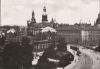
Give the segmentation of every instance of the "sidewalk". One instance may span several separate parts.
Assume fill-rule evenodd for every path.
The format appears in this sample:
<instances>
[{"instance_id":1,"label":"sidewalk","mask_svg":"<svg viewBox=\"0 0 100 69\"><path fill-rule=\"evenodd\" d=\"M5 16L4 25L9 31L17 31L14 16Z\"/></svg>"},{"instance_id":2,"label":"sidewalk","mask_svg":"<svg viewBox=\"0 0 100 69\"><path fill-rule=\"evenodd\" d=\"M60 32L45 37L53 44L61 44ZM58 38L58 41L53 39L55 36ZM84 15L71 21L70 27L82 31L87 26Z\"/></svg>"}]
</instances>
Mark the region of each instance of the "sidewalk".
<instances>
[{"instance_id":1,"label":"sidewalk","mask_svg":"<svg viewBox=\"0 0 100 69\"><path fill-rule=\"evenodd\" d=\"M100 69L100 53L94 51L89 49L80 49L82 52L88 55L92 58L93 62L93 64L92 69Z\"/></svg>"}]
</instances>

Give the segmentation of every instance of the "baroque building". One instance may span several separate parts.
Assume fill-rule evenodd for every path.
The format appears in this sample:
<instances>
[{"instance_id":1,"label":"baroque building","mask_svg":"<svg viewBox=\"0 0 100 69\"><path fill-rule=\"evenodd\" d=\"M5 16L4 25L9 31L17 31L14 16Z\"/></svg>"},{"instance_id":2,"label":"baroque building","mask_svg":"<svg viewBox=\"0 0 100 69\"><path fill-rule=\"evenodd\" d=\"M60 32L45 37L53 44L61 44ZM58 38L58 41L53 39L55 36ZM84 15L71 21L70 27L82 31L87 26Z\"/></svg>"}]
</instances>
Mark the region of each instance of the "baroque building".
<instances>
[{"instance_id":1,"label":"baroque building","mask_svg":"<svg viewBox=\"0 0 100 69\"><path fill-rule=\"evenodd\" d=\"M29 35L33 36L37 34L38 34L41 29L42 28L49 27L47 26L54 28L56 28L57 22L56 24L54 20L53 17L49 23L48 20L48 16L46 12L46 6L43 7L42 21L39 23L36 22L34 10L32 13L32 17L30 21L29 19L27 22L27 35Z\"/></svg>"},{"instance_id":2,"label":"baroque building","mask_svg":"<svg viewBox=\"0 0 100 69\"><path fill-rule=\"evenodd\" d=\"M35 14L33 10L31 19L27 21L27 34L30 38L31 40L31 44L33 44L35 50L39 50L37 49L41 50L45 50L44 49L49 47L51 43L51 40L50 42L51 38L55 37L53 35L56 33L47 32L49 33L41 33L42 29L45 28L49 28L49 27L54 29L55 27L56 29L57 23L56 24L54 20L53 17L49 23L48 18L48 16L46 12L46 6L44 6L43 9L42 19L41 22L38 23L37 21L36 23Z\"/></svg>"}]
</instances>

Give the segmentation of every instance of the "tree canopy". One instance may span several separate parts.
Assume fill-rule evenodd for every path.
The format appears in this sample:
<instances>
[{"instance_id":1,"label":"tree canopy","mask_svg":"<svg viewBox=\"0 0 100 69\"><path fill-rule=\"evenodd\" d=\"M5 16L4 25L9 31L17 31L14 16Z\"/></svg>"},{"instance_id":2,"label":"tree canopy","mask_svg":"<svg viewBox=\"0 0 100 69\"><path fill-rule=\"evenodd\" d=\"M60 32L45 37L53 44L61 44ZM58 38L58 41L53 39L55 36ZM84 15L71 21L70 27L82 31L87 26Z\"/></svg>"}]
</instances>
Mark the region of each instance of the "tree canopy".
<instances>
[{"instance_id":1,"label":"tree canopy","mask_svg":"<svg viewBox=\"0 0 100 69\"><path fill-rule=\"evenodd\" d=\"M50 69L58 67L64 67L71 63L71 62L74 58L74 57L71 53L67 51L66 44L67 44L64 39L63 37L60 37L56 39L57 44L55 44L55 42L50 46L48 46L50 47L46 49L43 54L38 61L38 64L36 66L37 68L44 69ZM55 61L59 60L60 61L56 63L56 62L49 61L49 58L55 60Z\"/></svg>"},{"instance_id":2,"label":"tree canopy","mask_svg":"<svg viewBox=\"0 0 100 69\"><path fill-rule=\"evenodd\" d=\"M21 46L19 42L11 42L5 46L3 54L3 64L5 69L17 69L22 66L27 68L31 67L32 63L33 56L32 53L32 49L30 45L28 43L29 39L28 41L27 38L25 42L27 41L27 43L24 43L22 40L23 43L22 44ZM26 45L25 46L25 44L26 44Z\"/></svg>"}]
</instances>

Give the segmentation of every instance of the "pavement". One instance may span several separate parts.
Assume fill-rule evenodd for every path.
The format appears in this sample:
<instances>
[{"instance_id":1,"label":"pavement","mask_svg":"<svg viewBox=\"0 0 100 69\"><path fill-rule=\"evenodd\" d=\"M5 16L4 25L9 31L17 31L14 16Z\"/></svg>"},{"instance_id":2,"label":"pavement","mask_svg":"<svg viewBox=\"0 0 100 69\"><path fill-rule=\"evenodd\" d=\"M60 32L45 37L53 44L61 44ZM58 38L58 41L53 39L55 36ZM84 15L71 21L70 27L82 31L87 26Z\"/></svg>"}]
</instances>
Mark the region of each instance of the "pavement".
<instances>
[{"instance_id":1,"label":"pavement","mask_svg":"<svg viewBox=\"0 0 100 69\"><path fill-rule=\"evenodd\" d=\"M100 69L100 53L94 51L89 49L85 49L79 48L79 50L83 53L79 56L75 56L76 58L76 63L75 60L69 65L64 68L65 69ZM78 59L77 60L77 58L78 58Z\"/></svg>"},{"instance_id":2,"label":"pavement","mask_svg":"<svg viewBox=\"0 0 100 69\"><path fill-rule=\"evenodd\" d=\"M70 68L73 69L91 69L92 67L93 62L92 61L89 56L85 55L86 54L81 54L83 55L79 57L79 60L74 67Z\"/></svg>"},{"instance_id":3,"label":"pavement","mask_svg":"<svg viewBox=\"0 0 100 69\"><path fill-rule=\"evenodd\" d=\"M82 52L89 56L90 56L91 60L92 58L93 64L91 69L100 69L100 53L94 51L89 49L80 49Z\"/></svg>"}]
</instances>

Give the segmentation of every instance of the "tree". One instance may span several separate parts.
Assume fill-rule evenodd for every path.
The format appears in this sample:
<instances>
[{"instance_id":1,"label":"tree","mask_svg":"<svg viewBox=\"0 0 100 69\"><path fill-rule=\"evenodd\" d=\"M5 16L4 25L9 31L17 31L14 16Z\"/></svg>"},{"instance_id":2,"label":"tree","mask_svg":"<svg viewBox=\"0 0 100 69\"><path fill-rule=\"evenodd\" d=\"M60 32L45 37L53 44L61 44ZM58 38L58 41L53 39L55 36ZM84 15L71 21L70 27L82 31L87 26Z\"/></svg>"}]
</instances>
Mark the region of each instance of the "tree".
<instances>
[{"instance_id":1,"label":"tree","mask_svg":"<svg viewBox=\"0 0 100 69\"><path fill-rule=\"evenodd\" d=\"M64 67L71 63L71 62L74 58L74 57L70 52L66 51L67 47L66 49L66 43L63 38L62 38L58 40L58 43L56 47L54 42L50 47L49 45L49 48L45 50L43 54L38 61L38 64L34 67L41 69L50 69L60 67ZM57 60L61 61L56 63L55 62L49 61L48 58L56 60ZM63 41L64 41L64 42L63 43Z\"/></svg>"},{"instance_id":2,"label":"tree","mask_svg":"<svg viewBox=\"0 0 100 69\"><path fill-rule=\"evenodd\" d=\"M38 68L43 69L49 69L56 68L56 67L55 63L51 62L49 62L48 58L54 58L55 56L55 54L56 50L54 49L55 47L53 43L50 47L49 45L49 49L48 47L44 52L42 56L41 55L39 61L38 59L38 64L34 67Z\"/></svg>"},{"instance_id":3,"label":"tree","mask_svg":"<svg viewBox=\"0 0 100 69\"><path fill-rule=\"evenodd\" d=\"M22 44L21 46L19 42L11 42L5 46L5 48L3 54L3 63L4 61L3 65L5 66L2 66L6 69L18 69L20 67L24 67L28 69L32 66L32 60L33 58L31 45L30 47L29 43L29 39L28 39L25 37L26 38L22 38ZM24 40L25 39L25 42Z\"/></svg>"},{"instance_id":4,"label":"tree","mask_svg":"<svg viewBox=\"0 0 100 69\"><path fill-rule=\"evenodd\" d=\"M56 40L57 44L57 46L58 50L62 51L66 51L67 49L66 45L68 44L66 43L64 38L62 36L58 36Z\"/></svg>"},{"instance_id":5,"label":"tree","mask_svg":"<svg viewBox=\"0 0 100 69\"><path fill-rule=\"evenodd\" d=\"M66 54L61 57L60 62L56 65L59 67L64 67L70 64L72 60L73 61L74 60L74 56L69 52L67 50Z\"/></svg>"},{"instance_id":6,"label":"tree","mask_svg":"<svg viewBox=\"0 0 100 69\"><path fill-rule=\"evenodd\" d=\"M5 36L1 36L0 39L0 44L2 47L5 43L6 37Z\"/></svg>"},{"instance_id":7,"label":"tree","mask_svg":"<svg viewBox=\"0 0 100 69\"><path fill-rule=\"evenodd\" d=\"M27 36L23 36L21 42L21 43L24 47L24 45L29 45L30 41L30 40Z\"/></svg>"},{"instance_id":8,"label":"tree","mask_svg":"<svg viewBox=\"0 0 100 69\"><path fill-rule=\"evenodd\" d=\"M28 44L30 43L30 39L29 38L25 36L25 37L22 38L21 48L20 55L20 60L19 58L21 65L22 65L27 68L30 68L32 65L33 56L32 53L32 47Z\"/></svg>"},{"instance_id":9,"label":"tree","mask_svg":"<svg viewBox=\"0 0 100 69\"><path fill-rule=\"evenodd\" d=\"M20 50L19 52L20 49L20 47L19 43L12 42L8 44L7 44L4 49L3 56L3 65L4 69L17 69L19 65L19 60L18 62Z\"/></svg>"}]
</instances>

